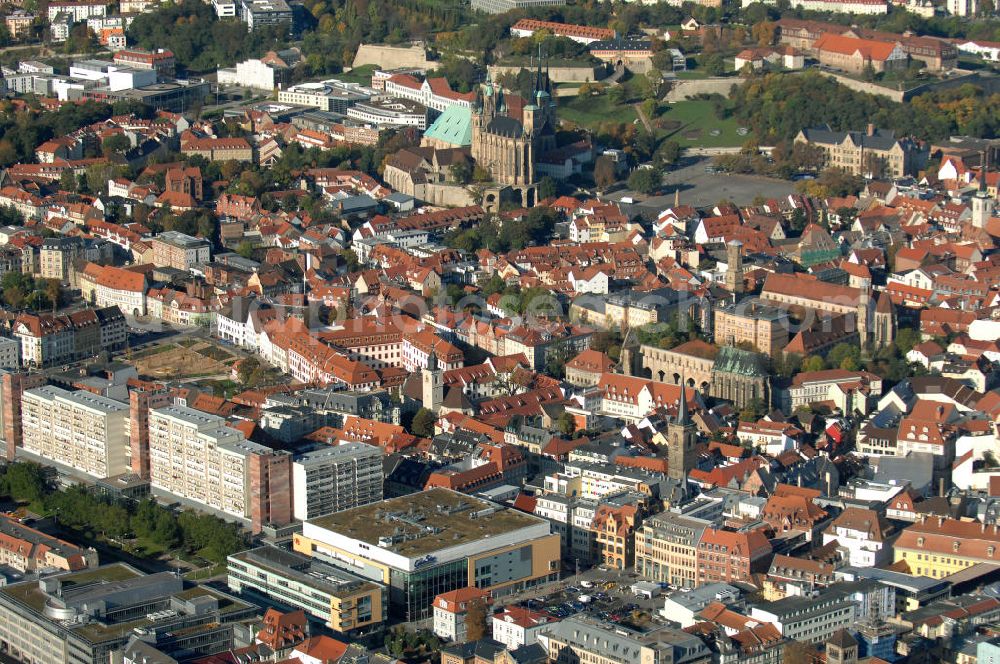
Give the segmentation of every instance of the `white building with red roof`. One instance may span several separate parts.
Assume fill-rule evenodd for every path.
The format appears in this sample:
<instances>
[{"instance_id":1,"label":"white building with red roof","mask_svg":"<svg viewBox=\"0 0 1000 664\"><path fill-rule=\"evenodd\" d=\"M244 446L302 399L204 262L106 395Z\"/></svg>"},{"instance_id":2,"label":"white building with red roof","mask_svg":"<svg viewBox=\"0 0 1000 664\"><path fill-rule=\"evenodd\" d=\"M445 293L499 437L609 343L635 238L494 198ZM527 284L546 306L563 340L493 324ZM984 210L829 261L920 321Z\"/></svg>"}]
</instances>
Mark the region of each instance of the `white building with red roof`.
<instances>
[{"instance_id":1,"label":"white building with red roof","mask_svg":"<svg viewBox=\"0 0 1000 664\"><path fill-rule=\"evenodd\" d=\"M508 605L502 612L494 614L492 618L492 629L493 639L503 644L512 651L522 646L531 645L537 642L537 636L542 630L558 620L546 612L535 611L515 605Z\"/></svg>"},{"instance_id":2,"label":"white building with red roof","mask_svg":"<svg viewBox=\"0 0 1000 664\"><path fill-rule=\"evenodd\" d=\"M510 27L510 34L515 37L530 37L538 31L543 30L556 36L567 38L582 44L589 44L596 41L601 41L614 39L616 34L613 29L523 18Z\"/></svg>"},{"instance_id":3,"label":"white building with red roof","mask_svg":"<svg viewBox=\"0 0 1000 664\"><path fill-rule=\"evenodd\" d=\"M490 595L488 591L483 590L473 587L466 587L436 595L433 604L433 630L436 635L463 644L467 639L467 615L470 609L478 604L485 609L488 605Z\"/></svg>"},{"instance_id":4,"label":"white building with red roof","mask_svg":"<svg viewBox=\"0 0 1000 664\"><path fill-rule=\"evenodd\" d=\"M408 74L395 74L385 81L385 92L393 96L418 102L429 108L443 113L448 107L455 105L470 109L475 98L475 93L461 93L453 91L444 77L427 78L423 82Z\"/></svg>"}]
</instances>

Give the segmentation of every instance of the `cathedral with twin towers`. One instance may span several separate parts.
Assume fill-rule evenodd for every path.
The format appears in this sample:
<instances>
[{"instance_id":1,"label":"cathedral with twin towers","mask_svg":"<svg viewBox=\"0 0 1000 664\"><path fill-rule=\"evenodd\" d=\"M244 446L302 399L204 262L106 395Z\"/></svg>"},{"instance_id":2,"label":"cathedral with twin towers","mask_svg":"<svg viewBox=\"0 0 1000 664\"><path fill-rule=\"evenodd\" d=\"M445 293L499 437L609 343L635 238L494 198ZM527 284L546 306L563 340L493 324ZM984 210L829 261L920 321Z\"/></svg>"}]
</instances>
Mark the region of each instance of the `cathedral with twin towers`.
<instances>
[{"instance_id":1,"label":"cathedral with twin towers","mask_svg":"<svg viewBox=\"0 0 1000 664\"><path fill-rule=\"evenodd\" d=\"M490 172L493 181L498 185L517 188L529 187L537 181L536 165L540 156L556 148L556 111L547 72L543 74L541 57L539 57L535 77L535 87L529 99L516 98L523 106L519 109L509 107L503 88L489 80L479 88L472 111L472 131L471 154L476 163Z\"/></svg>"}]
</instances>

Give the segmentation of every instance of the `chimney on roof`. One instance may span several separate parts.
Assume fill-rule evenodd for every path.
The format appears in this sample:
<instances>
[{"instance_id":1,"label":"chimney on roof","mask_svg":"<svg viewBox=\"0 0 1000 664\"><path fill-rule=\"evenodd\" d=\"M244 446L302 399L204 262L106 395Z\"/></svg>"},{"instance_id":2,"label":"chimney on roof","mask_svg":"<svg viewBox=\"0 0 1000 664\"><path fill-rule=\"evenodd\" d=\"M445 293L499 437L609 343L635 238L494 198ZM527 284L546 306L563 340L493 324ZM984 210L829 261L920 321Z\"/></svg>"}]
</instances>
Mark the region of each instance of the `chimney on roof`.
<instances>
[{"instance_id":1,"label":"chimney on roof","mask_svg":"<svg viewBox=\"0 0 1000 664\"><path fill-rule=\"evenodd\" d=\"M873 123L868 123L867 128L867 132L866 132L868 136L874 136L875 132L875 124Z\"/></svg>"}]
</instances>

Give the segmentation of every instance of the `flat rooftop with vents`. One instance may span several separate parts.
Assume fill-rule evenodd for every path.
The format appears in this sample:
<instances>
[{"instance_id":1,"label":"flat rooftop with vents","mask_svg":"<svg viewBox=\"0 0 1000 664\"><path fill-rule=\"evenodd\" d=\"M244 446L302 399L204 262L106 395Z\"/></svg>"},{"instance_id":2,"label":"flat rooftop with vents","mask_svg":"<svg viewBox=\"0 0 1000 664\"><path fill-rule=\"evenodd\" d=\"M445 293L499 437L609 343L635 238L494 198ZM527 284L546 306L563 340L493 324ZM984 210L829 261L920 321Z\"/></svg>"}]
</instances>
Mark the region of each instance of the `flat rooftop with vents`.
<instances>
[{"instance_id":1,"label":"flat rooftop with vents","mask_svg":"<svg viewBox=\"0 0 1000 664\"><path fill-rule=\"evenodd\" d=\"M489 549L549 535L549 524L543 519L468 495L441 488L435 488L306 521L302 535L405 570L420 566L419 559L434 555L436 562L461 558L469 554L469 547ZM482 546L487 539L490 545Z\"/></svg>"}]
</instances>

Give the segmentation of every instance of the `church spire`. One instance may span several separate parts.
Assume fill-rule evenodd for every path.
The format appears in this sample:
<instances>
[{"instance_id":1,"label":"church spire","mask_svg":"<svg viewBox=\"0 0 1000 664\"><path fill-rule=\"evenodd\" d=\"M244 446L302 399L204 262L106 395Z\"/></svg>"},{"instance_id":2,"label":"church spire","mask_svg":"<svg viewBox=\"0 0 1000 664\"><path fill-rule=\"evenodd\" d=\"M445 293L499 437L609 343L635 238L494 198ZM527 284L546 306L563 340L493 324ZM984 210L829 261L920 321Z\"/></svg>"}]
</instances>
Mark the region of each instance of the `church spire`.
<instances>
[{"instance_id":1,"label":"church spire","mask_svg":"<svg viewBox=\"0 0 1000 664\"><path fill-rule=\"evenodd\" d=\"M542 47L540 42L538 45L538 54L536 76L534 90L535 96L542 91L543 82L542 75Z\"/></svg>"},{"instance_id":2,"label":"church spire","mask_svg":"<svg viewBox=\"0 0 1000 664\"><path fill-rule=\"evenodd\" d=\"M681 386L677 417L678 423L682 426L686 426L688 423L688 406L686 396L686 378L683 372L681 378Z\"/></svg>"},{"instance_id":3,"label":"church spire","mask_svg":"<svg viewBox=\"0 0 1000 664\"><path fill-rule=\"evenodd\" d=\"M499 115L505 115L507 111L507 106L502 85L498 83L495 94L496 96L496 113Z\"/></svg>"},{"instance_id":4,"label":"church spire","mask_svg":"<svg viewBox=\"0 0 1000 664\"><path fill-rule=\"evenodd\" d=\"M981 167L978 190L981 194L985 194L987 191L987 176L989 164L989 151L988 149L982 153Z\"/></svg>"}]
</instances>

